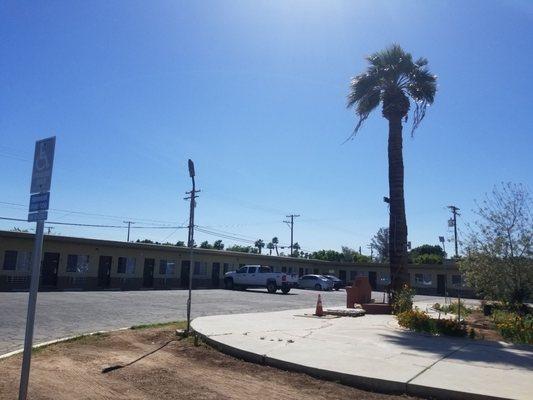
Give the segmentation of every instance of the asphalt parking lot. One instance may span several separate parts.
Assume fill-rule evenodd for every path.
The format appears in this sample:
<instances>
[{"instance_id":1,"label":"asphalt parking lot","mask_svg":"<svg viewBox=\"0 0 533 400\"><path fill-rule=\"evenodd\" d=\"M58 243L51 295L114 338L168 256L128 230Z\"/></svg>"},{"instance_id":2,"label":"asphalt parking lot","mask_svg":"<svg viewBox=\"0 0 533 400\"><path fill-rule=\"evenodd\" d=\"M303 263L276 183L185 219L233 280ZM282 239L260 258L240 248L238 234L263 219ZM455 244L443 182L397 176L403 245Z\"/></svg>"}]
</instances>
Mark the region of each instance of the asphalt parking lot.
<instances>
[{"instance_id":1,"label":"asphalt parking lot","mask_svg":"<svg viewBox=\"0 0 533 400\"><path fill-rule=\"evenodd\" d=\"M181 320L186 318L187 290L153 290L149 291L103 291L39 292L38 297L34 344L69 336L103 330L109 330L143 324ZM288 295L267 293L265 289L258 289L242 291L230 291L219 289L193 290L192 317L211 315L263 312L314 307L319 293L322 295L324 307L341 306L345 304L346 295L344 290L328 292L320 292L309 290L293 289ZM23 347L28 296L28 292L0 292L0 355ZM441 297L425 296L415 296L415 300L423 307L427 304L444 301ZM383 300L383 292L373 292L371 296L378 301Z\"/></svg>"},{"instance_id":2,"label":"asphalt parking lot","mask_svg":"<svg viewBox=\"0 0 533 400\"><path fill-rule=\"evenodd\" d=\"M148 291L39 292L38 299L34 343L38 343L73 335L101 330L108 330L142 324L186 319L186 308L187 290L173 290L157 291ZM229 291L218 289L193 290L193 317L209 315L270 311L314 307L318 292L294 289L287 295L277 294L268 294L265 290ZM0 292L0 355L23 347L24 332L28 297L28 293L18 292ZM325 306L336 306L343 305L345 301L345 291L338 292L321 292Z\"/></svg>"}]
</instances>

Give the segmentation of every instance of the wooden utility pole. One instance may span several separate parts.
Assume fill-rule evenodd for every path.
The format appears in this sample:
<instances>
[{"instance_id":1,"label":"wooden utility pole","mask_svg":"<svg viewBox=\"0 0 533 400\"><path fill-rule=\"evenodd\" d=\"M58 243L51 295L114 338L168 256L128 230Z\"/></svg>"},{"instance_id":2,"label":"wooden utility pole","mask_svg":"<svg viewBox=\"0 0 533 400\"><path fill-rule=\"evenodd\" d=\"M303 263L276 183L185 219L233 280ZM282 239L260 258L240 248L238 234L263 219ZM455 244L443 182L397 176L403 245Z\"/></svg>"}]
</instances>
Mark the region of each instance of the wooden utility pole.
<instances>
[{"instance_id":1,"label":"wooden utility pole","mask_svg":"<svg viewBox=\"0 0 533 400\"><path fill-rule=\"evenodd\" d=\"M449 225L453 225L454 231L455 251L455 255L456 259L459 256L458 251L458 247L457 226L457 216L460 215L458 212L460 209L453 205L448 206L448 208L452 211L453 217L452 221L451 219Z\"/></svg>"},{"instance_id":2,"label":"wooden utility pole","mask_svg":"<svg viewBox=\"0 0 533 400\"><path fill-rule=\"evenodd\" d=\"M127 223L128 225L127 238L127 242L131 241L130 240L130 232L131 224L133 224L136 222L128 221L123 221L123 223Z\"/></svg>"},{"instance_id":3,"label":"wooden utility pole","mask_svg":"<svg viewBox=\"0 0 533 400\"><path fill-rule=\"evenodd\" d=\"M294 243L293 241L294 225L294 218L300 217L300 215L299 215L292 214L285 217L290 218L290 221L285 221L283 222L287 223L291 231L290 248L290 255L292 258L293 254L293 247Z\"/></svg>"},{"instance_id":4,"label":"wooden utility pole","mask_svg":"<svg viewBox=\"0 0 533 400\"><path fill-rule=\"evenodd\" d=\"M195 172L193 160L189 159L188 162L189 174L192 180L192 189L190 192L186 192L189 196L184 199L186 200L190 200L190 211L188 237L188 244L190 251L189 273L187 309L187 324L186 333L190 335L191 308L192 300L192 291L193 271L194 265L193 261L194 239L194 212L196 205L195 199L199 196L195 194L201 191L195 189Z\"/></svg>"}]
</instances>

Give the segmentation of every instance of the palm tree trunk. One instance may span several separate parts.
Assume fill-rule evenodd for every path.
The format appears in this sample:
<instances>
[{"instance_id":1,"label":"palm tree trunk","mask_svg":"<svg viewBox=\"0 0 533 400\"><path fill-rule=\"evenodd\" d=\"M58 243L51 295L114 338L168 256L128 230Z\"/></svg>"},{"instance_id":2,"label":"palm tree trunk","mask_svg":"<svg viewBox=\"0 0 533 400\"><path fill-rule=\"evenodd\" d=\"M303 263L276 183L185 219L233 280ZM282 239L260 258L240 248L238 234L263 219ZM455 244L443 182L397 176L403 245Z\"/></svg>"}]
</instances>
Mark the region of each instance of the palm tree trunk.
<instances>
[{"instance_id":1,"label":"palm tree trunk","mask_svg":"<svg viewBox=\"0 0 533 400\"><path fill-rule=\"evenodd\" d=\"M400 116L392 116L389 120L388 156L389 162L389 188L390 208L389 231L389 252L391 283L391 289L395 292L401 289L405 284L409 284L407 269L407 227L405 211L404 190L404 171L402 147L402 125Z\"/></svg>"},{"instance_id":2,"label":"palm tree trunk","mask_svg":"<svg viewBox=\"0 0 533 400\"><path fill-rule=\"evenodd\" d=\"M277 245L275 246L276 254L278 257L279 255L278 249Z\"/></svg>"}]
</instances>

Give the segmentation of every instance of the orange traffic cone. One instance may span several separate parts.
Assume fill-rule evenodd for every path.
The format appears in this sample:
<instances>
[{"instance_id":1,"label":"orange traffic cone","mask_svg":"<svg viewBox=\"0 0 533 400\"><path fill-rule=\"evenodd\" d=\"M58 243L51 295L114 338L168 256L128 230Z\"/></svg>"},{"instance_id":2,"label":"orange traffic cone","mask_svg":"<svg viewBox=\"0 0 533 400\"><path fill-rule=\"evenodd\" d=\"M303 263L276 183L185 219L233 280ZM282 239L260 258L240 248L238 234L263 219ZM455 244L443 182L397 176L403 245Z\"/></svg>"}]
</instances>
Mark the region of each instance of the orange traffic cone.
<instances>
[{"instance_id":1,"label":"orange traffic cone","mask_svg":"<svg viewBox=\"0 0 533 400\"><path fill-rule=\"evenodd\" d=\"M318 296L316 308L315 315L320 317L324 316L324 313L322 304L321 295L319 294Z\"/></svg>"}]
</instances>

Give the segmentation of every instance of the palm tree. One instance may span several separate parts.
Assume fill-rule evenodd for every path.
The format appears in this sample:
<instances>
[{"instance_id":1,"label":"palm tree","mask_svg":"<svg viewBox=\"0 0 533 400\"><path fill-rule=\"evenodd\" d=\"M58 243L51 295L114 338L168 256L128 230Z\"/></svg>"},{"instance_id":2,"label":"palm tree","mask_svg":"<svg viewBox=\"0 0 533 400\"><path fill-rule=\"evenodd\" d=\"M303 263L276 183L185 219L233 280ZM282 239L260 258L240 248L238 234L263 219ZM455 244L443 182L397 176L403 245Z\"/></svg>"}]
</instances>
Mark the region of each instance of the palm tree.
<instances>
[{"instance_id":1,"label":"palm tree","mask_svg":"<svg viewBox=\"0 0 533 400\"><path fill-rule=\"evenodd\" d=\"M387 119L389 125L388 148L389 172L389 203L390 207L389 230L389 255L391 278L391 289L397 292L403 285L408 283L407 264L407 228L404 197L404 170L402 148L402 119L406 122L411 103L415 105L411 135L425 116L426 107L433 103L436 91L436 76L431 74L426 67L428 63L427 59L421 58L413 62L411 54L407 53L397 44L388 48L372 55L367 58L369 65L366 71L351 80L347 104L348 108L354 108L359 120L350 138L353 138L371 112L381 104L383 117Z\"/></svg>"},{"instance_id":2,"label":"palm tree","mask_svg":"<svg viewBox=\"0 0 533 400\"><path fill-rule=\"evenodd\" d=\"M272 242L274 245L277 257L278 256L279 256L278 246L279 242L279 241L277 237L273 237L272 240Z\"/></svg>"},{"instance_id":3,"label":"palm tree","mask_svg":"<svg viewBox=\"0 0 533 400\"><path fill-rule=\"evenodd\" d=\"M258 248L259 254L261 254L261 249L265 247L265 244L262 239L259 239L255 241L254 246Z\"/></svg>"},{"instance_id":4,"label":"palm tree","mask_svg":"<svg viewBox=\"0 0 533 400\"><path fill-rule=\"evenodd\" d=\"M293 245L293 251L292 256L298 257L300 248L301 248L298 242L295 242Z\"/></svg>"},{"instance_id":5,"label":"palm tree","mask_svg":"<svg viewBox=\"0 0 533 400\"><path fill-rule=\"evenodd\" d=\"M273 243L271 242L269 242L266 246L268 250L269 248L269 255L272 255L272 250L275 248Z\"/></svg>"}]
</instances>

